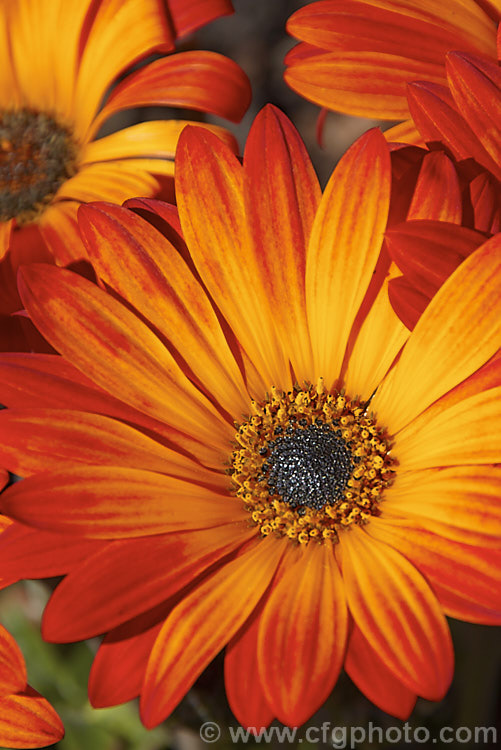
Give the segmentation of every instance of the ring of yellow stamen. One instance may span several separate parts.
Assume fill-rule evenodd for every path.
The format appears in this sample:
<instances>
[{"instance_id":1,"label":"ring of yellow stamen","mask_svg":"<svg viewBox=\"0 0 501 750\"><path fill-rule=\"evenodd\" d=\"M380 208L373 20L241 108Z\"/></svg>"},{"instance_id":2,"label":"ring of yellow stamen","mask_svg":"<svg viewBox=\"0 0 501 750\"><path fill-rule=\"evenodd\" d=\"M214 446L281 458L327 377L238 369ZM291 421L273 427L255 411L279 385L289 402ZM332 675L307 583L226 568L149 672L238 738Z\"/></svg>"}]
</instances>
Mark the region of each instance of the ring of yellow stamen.
<instances>
[{"instance_id":1,"label":"ring of yellow stamen","mask_svg":"<svg viewBox=\"0 0 501 750\"><path fill-rule=\"evenodd\" d=\"M64 182L76 173L77 165L77 146L68 130L47 114L24 109L12 111L0 111L0 221L6 221L14 217L19 225L35 220L42 212Z\"/></svg>"},{"instance_id":2,"label":"ring of yellow stamen","mask_svg":"<svg viewBox=\"0 0 501 750\"><path fill-rule=\"evenodd\" d=\"M316 386L309 384L285 393L274 387L262 402L251 402L252 414L244 422L236 425L236 447L232 454L230 471L235 494L239 497L262 535L285 536L301 544L328 539L337 541L340 530L354 524L366 524L371 517L380 513L379 506L384 491L393 481L395 459L390 455L391 441L360 401L350 399L342 392L327 392L320 378Z\"/></svg>"}]
</instances>

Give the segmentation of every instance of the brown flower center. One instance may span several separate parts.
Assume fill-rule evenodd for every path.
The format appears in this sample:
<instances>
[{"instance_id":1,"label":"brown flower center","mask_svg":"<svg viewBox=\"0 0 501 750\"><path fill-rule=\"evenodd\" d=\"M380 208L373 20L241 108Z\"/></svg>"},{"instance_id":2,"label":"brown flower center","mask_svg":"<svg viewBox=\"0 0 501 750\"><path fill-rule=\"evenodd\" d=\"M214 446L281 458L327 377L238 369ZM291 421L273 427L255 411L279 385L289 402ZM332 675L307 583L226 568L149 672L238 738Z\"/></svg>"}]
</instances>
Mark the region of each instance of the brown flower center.
<instances>
[{"instance_id":1,"label":"brown flower center","mask_svg":"<svg viewBox=\"0 0 501 750\"><path fill-rule=\"evenodd\" d=\"M312 539L337 541L340 530L354 523L362 524L380 513L379 506L384 490L393 482L395 461L390 455L390 442L384 431L379 428L363 404L338 392L326 393L321 378L316 386L309 385L284 393L273 387L271 395L261 402L252 402L253 415L237 426L236 447L231 458L231 475L235 493L242 501L263 535L276 534L306 544Z\"/></svg>"},{"instance_id":2,"label":"brown flower center","mask_svg":"<svg viewBox=\"0 0 501 750\"><path fill-rule=\"evenodd\" d=\"M32 221L39 217L62 184L76 172L77 147L69 131L47 114L26 110L0 112L0 222L15 218L19 224Z\"/></svg>"}]
</instances>

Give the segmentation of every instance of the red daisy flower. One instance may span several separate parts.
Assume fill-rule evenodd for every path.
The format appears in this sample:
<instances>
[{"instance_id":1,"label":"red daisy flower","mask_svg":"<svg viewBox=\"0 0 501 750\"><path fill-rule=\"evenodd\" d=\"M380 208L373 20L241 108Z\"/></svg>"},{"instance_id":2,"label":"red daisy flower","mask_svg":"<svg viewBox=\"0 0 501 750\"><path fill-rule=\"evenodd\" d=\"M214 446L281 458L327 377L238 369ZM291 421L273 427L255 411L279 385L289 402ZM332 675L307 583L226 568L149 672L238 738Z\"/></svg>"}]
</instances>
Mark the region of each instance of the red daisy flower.
<instances>
[{"instance_id":1,"label":"red daisy flower","mask_svg":"<svg viewBox=\"0 0 501 750\"><path fill-rule=\"evenodd\" d=\"M378 130L368 132L345 154L322 195L300 139L286 117L267 107L251 129L242 166L227 146L210 133L187 127L177 151L176 189L179 211L152 201L134 201L135 210L151 216L154 226L128 209L104 204L81 207L81 232L99 277L112 294L65 269L41 265L23 268L21 289L27 309L40 330L63 356L2 355L0 372L8 410L0 415L2 459L25 478L2 494L2 511L18 522L0 538L0 565L13 575L39 567L68 574L55 591L44 613L44 637L65 642L107 632L93 666L89 691L94 705L107 705L140 695L142 719L148 727L163 721L218 652L226 646L225 677L229 704L243 725L264 726L275 717L292 726L306 721L330 693L342 666L370 699L394 716L407 717L418 694L438 701L448 688L454 665L446 614L476 622L499 623L500 441L500 327L501 237L484 242L442 286L410 335L390 308L380 252L391 198L389 148Z\"/></svg>"}]
</instances>

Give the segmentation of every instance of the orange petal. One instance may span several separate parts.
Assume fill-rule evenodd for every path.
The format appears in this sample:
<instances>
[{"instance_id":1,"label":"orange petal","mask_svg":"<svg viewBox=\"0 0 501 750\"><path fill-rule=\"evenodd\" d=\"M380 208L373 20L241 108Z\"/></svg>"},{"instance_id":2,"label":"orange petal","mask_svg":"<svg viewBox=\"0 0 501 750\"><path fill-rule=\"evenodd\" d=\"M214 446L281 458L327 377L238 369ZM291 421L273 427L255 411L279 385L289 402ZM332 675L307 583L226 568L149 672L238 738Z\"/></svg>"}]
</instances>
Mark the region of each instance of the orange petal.
<instances>
[{"instance_id":1,"label":"orange petal","mask_svg":"<svg viewBox=\"0 0 501 750\"><path fill-rule=\"evenodd\" d=\"M382 508L382 515L395 518L412 517L421 527L433 531L439 535L467 544L489 547L498 547L501 534L501 468L492 466L455 466L438 470L426 470L398 473L395 482L387 492L386 500Z\"/></svg>"},{"instance_id":2,"label":"orange petal","mask_svg":"<svg viewBox=\"0 0 501 750\"><path fill-rule=\"evenodd\" d=\"M473 226L480 231L496 234L501 228L501 198L499 194L498 182L487 171L475 177L469 185L470 197L474 215Z\"/></svg>"},{"instance_id":3,"label":"orange petal","mask_svg":"<svg viewBox=\"0 0 501 750\"><path fill-rule=\"evenodd\" d=\"M39 223L40 232L58 265L64 265L86 257L86 252L78 228L77 218L78 202L67 200L49 206L45 211Z\"/></svg>"},{"instance_id":4,"label":"orange petal","mask_svg":"<svg viewBox=\"0 0 501 750\"><path fill-rule=\"evenodd\" d=\"M21 691L25 689L27 682L27 676L25 664L23 656L15 640L5 628L0 625L0 701L2 696Z\"/></svg>"},{"instance_id":5,"label":"orange petal","mask_svg":"<svg viewBox=\"0 0 501 750\"><path fill-rule=\"evenodd\" d=\"M173 245L151 225L127 209L108 205L82 206L79 215L80 228L91 260L99 276L154 325L185 360L196 380L210 396L216 399L230 415L239 415L249 409L249 399L242 376L211 304L199 282ZM120 255L120 262L116 263L117 251Z\"/></svg>"},{"instance_id":6,"label":"orange petal","mask_svg":"<svg viewBox=\"0 0 501 750\"><path fill-rule=\"evenodd\" d=\"M256 533L255 527L249 527L245 522L191 533L162 535L151 538L118 541L99 550L65 578L55 590L45 610L42 626L44 639L54 642L69 642L86 639L108 631L167 600L202 574L212 565L230 553Z\"/></svg>"},{"instance_id":7,"label":"orange petal","mask_svg":"<svg viewBox=\"0 0 501 750\"><path fill-rule=\"evenodd\" d=\"M57 201L70 201L85 202L97 200L107 200L120 203L126 199L136 195L152 196L158 194L159 184L148 165L144 165L142 169L135 169L133 160L121 160L113 162L103 162L83 165L74 176L64 182L56 195ZM173 167L169 162L165 163L171 172ZM74 252L70 251L70 255L74 258Z\"/></svg>"},{"instance_id":8,"label":"orange petal","mask_svg":"<svg viewBox=\"0 0 501 750\"><path fill-rule=\"evenodd\" d=\"M135 0L107 0L99 3L92 18L92 23L88 29L80 60L75 89L75 109L74 114L77 125L76 136L79 140L85 140L87 130L107 90L119 74L134 62L156 51L165 51L173 48L173 36L168 24L162 5L155 0L143 0L139 3Z\"/></svg>"},{"instance_id":9,"label":"orange petal","mask_svg":"<svg viewBox=\"0 0 501 750\"><path fill-rule=\"evenodd\" d=\"M82 164L111 161L117 159L128 159L132 157L146 157L166 159L173 161L180 134L186 125L194 123L186 120L167 120L155 121L151 120L139 123L88 143L85 147L80 157ZM222 140L226 140L229 146L237 149L234 137L226 130L218 125L199 124L214 133Z\"/></svg>"},{"instance_id":10,"label":"orange petal","mask_svg":"<svg viewBox=\"0 0 501 750\"><path fill-rule=\"evenodd\" d=\"M37 327L56 349L104 389L138 409L177 428L190 432L214 445L218 442L222 455L222 460L226 460L233 431L209 402L189 381L166 348L145 324L122 304L90 282L74 273L50 266L34 265L24 267L21 272L20 289L25 305Z\"/></svg>"},{"instance_id":11,"label":"orange petal","mask_svg":"<svg viewBox=\"0 0 501 750\"><path fill-rule=\"evenodd\" d=\"M416 185L407 217L409 219L426 219L461 224L462 215L461 192L457 173L451 160L442 151L436 151L425 155Z\"/></svg>"},{"instance_id":12,"label":"orange petal","mask_svg":"<svg viewBox=\"0 0 501 750\"><path fill-rule=\"evenodd\" d=\"M284 73L284 79L291 88L305 98L329 109L348 114L371 118L393 120L405 120L409 118L409 110L406 98L406 83L420 78L437 83L445 83L445 72L441 64L417 61L397 55L370 51L339 51L322 53L291 63Z\"/></svg>"},{"instance_id":13,"label":"orange petal","mask_svg":"<svg viewBox=\"0 0 501 750\"><path fill-rule=\"evenodd\" d=\"M443 408L436 407L433 414L424 413L397 434L394 449L399 464L399 471L417 470L436 467L457 466L464 464L479 465L501 462L501 435L499 429L499 421L501 417L501 387L478 393L451 406L444 404Z\"/></svg>"},{"instance_id":14,"label":"orange petal","mask_svg":"<svg viewBox=\"0 0 501 750\"><path fill-rule=\"evenodd\" d=\"M380 131L375 129L358 139L339 162L324 192L311 232L306 269L306 296L316 375L324 376L327 388L339 376L351 327L369 284L379 256L388 214L391 173L388 147Z\"/></svg>"},{"instance_id":15,"label":"orange petal","mask_svg":"<svg viewBox=\"0 0 501 750\"><path fill-rule=\"evenodd\" d=\"M276 108L268 106L256 118L247 139L244 162L246 207L252 238L255 244L255 255L262 258L261 277L273 309L273 316L298 381L314 379L306 314L304 279L308 239L321 195L320 186L302 141L287 117Z\"/></svg>"},{"instance_id":16,"label":"orange petal","mask_svg":"<svg viewBox=\"0 0 501 750\"><path fill-rule=\"evenodd\" d=\"M425 143L421 135L412 120L405 120L405 121L394 126L384 130L384 136L390 144L399 143L417 146L424 147Z\"/></svg>"},{"instance_id":17,"label":"orange petal","mask_svg":"<svg viewBox=\"0 0 501 750\"><path fill-rule=\"evenodd\" d=\"M419 320L397 364L378 390L371 404L381 423L386 425L391 433L395 433L411 421L434 401L476 371L499 349L501 342L499 323L501 316L501 299L499 292L501 281L501 238L499 234L484 244L464 261L439 290Z\"/></svg>"},{"instance_id":18,"label":"orange petal","mask_svg":"<svg viewBox=\"0 0 501 750\"><path fill-rule=\"evenodd\" d=\"M454 102L448 88L427 81L410 83L407 91L409 107L413 120L426 142L440 142L450 150L455 158L459 160L473 157L477 162L485 167L499 178L501 174L500 168L484 148L462 115L456 110Z\"/></svg>"},{"instance_id":19,"label":"orange petal","mask_svg":"<svg viewBox=\"0 0 501 750\"><path fill-rule=\"evenodd\" d=\"M13 218L8 221L0 221L0 260L4 260L3 259L9 248L10 240L13 227Z\"/></svg>"},{"instance_id":20,"label":"orange petal","mask_svg":"<svg viewBox=\"0 0 501 750\"><path fill-rule=\"evenodd\" d=\"M118 467L82 466L77 468L44 473L30 477L9 487L2 495L1 508L6 515L29 525L55 532L63 531L93 538L131 538L173 531L186 531L208 528L247 519L247 515L240 503L231 497L220 495L195 484L152 472ZM173 494L172 503L165 500Z\"/></svg>"},{"instance_id":21,"label":"orange petal","mask_svg":"<svg viewBox=\"0 0 501 750\"><path fill-rule=\"evenodd\" d=\"M128 77L115 88L93 124L91 132L96 133L104 121L117 111L145 106L162 105L206 112L237 122L241 120L249 105L251 93L250 86L247 76L237 64L228 58L215 52L203 51L185 51L153 62Z\"/></svg>"},{"instance_id":22,"label":"orange petal","mask_svg":"<svg viewBox=\"0 0 501 750\"><path fill-rule=\"evenodd\" d=\"M429 302L429 297L417 291L415 287L402 276L390 280L388 286L388 295L392 307L399 318L409 330L413 330Z\"/></svg>"},{"instance_id":23,"label":"orange petal","mask_svg":"<svg viewBox=\"0 0 501 750\"><path fill-rule=\"evenodd\" d=\"M126 466L169 474L185 479L211 484L223 492L227 486L227 479L207 471L183 455L163 445L128 425L100 415L62 409L42 409L30 410L8 409L0 412L0 462L22 477L42 471L60 468L70 468L76 463L119 466Z\"/></svg>"},{"instance_id":24,"label":"orange petal","mask_svg":"<svg viewBox=\"0 0 501 750\"><path fill-rule=\"evenodd\" d=\"M396 315L391 304L388 294L388 286L398 269L393 265L369 311L361 327L350 355L347 369L344 378L344 383L348 392L359 397L363 400L368 400L377 386L388 371L399 352L409 336L409 331Z\"/></svg>"},{"instance_id":25,"label":"orange petal","mask_svg":"<svg viewBox=\"0 0 501 750\"><path fill-rule=\"evenodd\" d=\"M10 748L32 748L45 747L61 740L64 735L64 727L58 715L49 703L33 689L29 688L25 692L0 698L0 743Z\"/></svg>"},{"instance_id":26,"label":"orange petal","mask_svg":"<svg viewBox=\"0 0 501 750\"><path fill-rule=\"evenodd\" d=\"M90 704L97 709L127 702L140 694L149 655L162 626L164 618L169 610L169 605L163 605L163 612L158 608L134 619L113 630L105 636L94 658L90 671L88 688Z\"/></svg>"},{"instance_id":27,"label":"orange petal","mask_svg":"<svg viewBox=\"0 0 501 750\"><path fill-rule=\"evenodd\" d=\"M411 284L430 299L442 284L462 262L469 255L485 241L485 236L479 232L444 221L413 220L394 226L386 233L387 246L391 257Z\"/></svg>"},{"instance_id":28,"label":"orange petal","mask_svg":"<svg viewBox=\"0 0 501 750\"><path fill-rule=\"evenodd\" d=\"M140 411L128 406L97 386L69 363L59 356L39 354L9 354L0 354L0 374L2 382L2 401L7 407L76 409L100 414L120 419L145 428L159 439L194 455L202 462L219 470L221 465L220 451L195 439L168 427L163 423L148 416Z\"/></svg>"},{"instance_id":29,"label":"orange petal","mask_svg":"<svg viewBox=\"0 0 501 750\"><path fill-rule=\"evenodd\" d=\"M151 652L141 696L140 710L143 723L150 728L161 722L175 707L202 671L243 624L249 616L270 584L285 547L290 541L269 538L260 541L235 559L219 568L201 583L176 606L166 620Z\"/></svg>"},{"instance_id":30,"label":"orange petal","mask_svg":"<svg viewBox=\"0 0 501 750\"><path fill-rule=\"evenodd\" d=\"M416 700L416 695L400 682L387 667L376 651L369 644L358 627L354 626L351 634L345 662L345 670L351 679L370 701L387 713L402 720L408 718L414 707Z\"/></svg>"},{"instance_id":31,"label":"orange petal","mask_svg":"<svg viewBox=\"0 0 501 750\"><path fill-rule=\"evenodd\" d=\"M231 709L238 721L245 727L253 727L259 729L268 726L273 720L275 716L267 701L259 677L257 656L258 634L260 619L257 615L253 615L229 643L225 651L224 671L226 696Z\"/></svg>"},{"instance_id":32,"label":"orange petal","mask_svg":"<svg viewBox=\"0 0 501 750\"><path fill-rule=\"evenodd\" d=\"M347 635L348 618L342 579L331 548L328 544L316 545L309 545L301 559L289 568L266 602L259 627L258 644L259 671L267 700L274 713L282 722L291 726L300 726L321 706L330 693L337 679L343 662Z\"/></svg>"},{"instance_id":33,"label":"orange petal","mask_svg":"<svg viewBox=\"0 0 501 750\"><path fill-rule=\"evenodd\" d=\"M377 541L359 528L353 528L340 536L339 548L342 558L342 569L348 605L356 623L368 642L392 673L410 690L431 700L440 700L448 689L453 673L453 655L451 638L445 618L435 597L423 577L405 558L391 547Z\"/></svg>"},{"instance_id":34,"label":"orange petal","mask_svg":"<svg viewBox=\"0 0 501 750\"><path fill-rule=\"evenodd\" d=\"M262 283L261 258L256 255L255 248L248 235L243 189L243 170L234 155L213 135L201 130L187 127L181 136L176 159L176 193L183 233L200 276L249 357L254 363L268 386L287 387L290 375L287 359L275 328L273 312Z\"/></svg>"},{"instance_id":35,"label":"orange petal","mask_svg":"<svg viewBox=\"0 0 501 750\"><path fill-rule=\"evenodd\" d=\"M466 545L437 535L418 526L415 519L373 518L367 528L369 534L375 538L396 548L422 572L430 582L447 615L466 621L488 624L501 624L501 614L499 610L499 604L501 592L501 551Z\"/></svg>"},{"instance_id":36,"label":"orange petal","mask_svg":"<svg viewBox=\"0 0 501 750\"><path fill-rule=\"evenodd\" d=\"M489 61L479 57L461 52L450 52L447 56L446 67L449 85L452 94L459 110L487 152L498 165L501 163L500 128L499 124L501 117L501 73L497 62Z\"/></svg>"}]
</instances>

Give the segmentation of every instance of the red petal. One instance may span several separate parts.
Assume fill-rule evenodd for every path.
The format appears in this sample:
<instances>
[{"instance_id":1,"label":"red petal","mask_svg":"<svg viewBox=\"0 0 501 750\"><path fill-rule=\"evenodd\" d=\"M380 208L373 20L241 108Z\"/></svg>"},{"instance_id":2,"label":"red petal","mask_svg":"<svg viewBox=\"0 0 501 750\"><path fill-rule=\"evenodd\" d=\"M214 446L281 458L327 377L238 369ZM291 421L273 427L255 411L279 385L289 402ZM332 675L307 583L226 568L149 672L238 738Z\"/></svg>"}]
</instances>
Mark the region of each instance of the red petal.
<instances>
[{"instance_id":1,"label":"red petal","mask_svg":"<svg viewBox=\"0 0 501 750\"><path fill-rule=\"evenodd\" d=\"M415 188L407 219L426 219L461 224L462 214L461 192L457 173L451 160L441 151L436 151L425 155Z\"/></svg>"},{"instance_id":2,"label":"red petal","mask_svg":"<svg viewBox=\"0 0 501 750\"><path fill-rule=\"evenodd\" d=\"M353 528L340 536L339 550L342 556L342 569L348 604L355 621L370 645L374 648L389 670L412 691L431 700L441 700L449 687L453 670L453 657L452 644L447 624L437 600L421 574L400 554L391 547L376 541L360 528Z\"/></svg>"},{"instance_id":3,"label":"red petal","mask_svg":"<svg viewBox=\"0 0 501 750\"><path fill-rule=\"evenodd\" d=\"M64 735L64 728L58 715L49 703L33 689L29 688L24 692L0 698L0 743L10 748L32 748L45 747L61 740Z\"/></svg>"},{"instance_id":4,"label":"red petal","mask_svg":"<svg viewBox=\"0 0 501 750\"><path fill-rule=\"evenodd\" d=\"M1 496L1 507L5 514L30 525L55 532L63 531L93 538L134 538L172 531L185 531L207 528L246 519L247 515L241 504L231 497L220 495L195 484L154 472L120 467L84 466L72 469L63 469L32 476L9 487ZM173 502L166 502L166 497L174 497Z\"/></svg>"},{"instance_id":5,"label":"red petal","mask_svg":"<svg viewBox=\"0 0 501 750\"><path fill-rule=\"evenodd\" d=\"M274 317L287 350L298 382L311 377L312 367L306 311L304 281L307 248L310 232L321 195L320 186L301 138L286 116L274 107L267 106L256 118L250 131L246 145L244 163L246 208L257 257L261 259L262 279L274 311Z\"/></svg>"},{"instance_id":6,"label":"red petal","mask_svg":"<svg viewBox=\"0 0 501 750\"><path fill-rule=\"evenodd\" d=\"M409 330L413 330L429 302L429 297L416 290L415 286L403 277L389 280L388 289L388 293L391 304L395 312L403 323Z\"/></svg>"},{"instance_id":7,"label":"red petal","mask_svg":"<svg viewBox=\"0 0 501 750\"><path fill-rule=\"evenodd\" d=\"M243 524L231 525L193 533L163 535L151 538L115 542L99 550L65 578L55 590L44 612L43 627L44 638L53 642L68 642L86 639L110 630L165 601L194 580L213 564L232 552L257 532Z\"/></svg>"},{"instance_id":8,"label":"red petal","mask_svg":"<svg viewBox=\"0 0 501 750\"><path fill-rule=\"evenodd\" d=\"M330 545L318 545L312 542L297 563L288 569L266 602L259 629L258 644L259 671L267 699L273 711L282 722L291 726L301 725L320 707L330 693L336 681L344 659L348 619L342 579Z\"/></svg>"},{"instance_id":9,"label":"red petal","mask_svg":"<svg viewBox=\"0 0 501 750\"><path fill-rule=\"evenodd\" d=\"M141 698L141 717L148 729L158 724L173 710L201 672L224 646L247 619L270 584L285 547L290 541L269 538L260 541L240 556L217 569L180 602L167 618L151 652Z\"/></svg>"},{"instance_id":10,"label":"red petal","mask_svg":"<svg viewBox=\"0 0 501 750\"><path fill-rule=\"evenodd\" d=\"M5 628L0 625L0 697L12 693L20 692L25 689L27 682L27 677L25 664L23 656L15 640Z\"/></svg>"},{"instance_id":11,"label":"red petal","mask_svg":"<svg viewBox=\"0 0 501 750\"><path fill-rule=\"evenodd\" d=\"M98 127L113 114L122 110L145 106L162 105L209 112L238 123L245 113L250 103L251 91L249 81L246 75L238 65L228 58L215 52L203 51L188 51L178 53L155 61L129 76L116 87L93 124L93 132L97 132Z\"/></svg>"},{"instance_id":12,"label":"red petal","mask_svg":"<svg viewBox=\"0 0 501 750\"><path fill-rule=\"evenodd\" d=\"M403 720L408 718L414 707L417 696L396 678L364 637L360 629L354 626L350 639L345 662L345 670L352 680L370 701L389 714Z\"/></svg>"},{"instance_id":13,"label":"red petal","mask_svg":"<svg viewBox=\"0 0 501 750\"><path fill-rule=\"evenodd\" d=\"M222 16L234 13L231 0L168 0L167 10L170 15L175 31L177 37L185 35L207 24L213 20Z\"/></svg>"},{"instance_id":14,"label":"red petal","mask_svg":"<svg viewBox=\"0 0 501 750\"><path fill-rule=\"evenodd\" d=\"M405 222L392 228L386 233L387 247L392 258L405 276L407 281L430 299L464 259L485 241L485 235L461 226L443 221L432 221L419 220Z\"/></svg>"}]
</instances>

